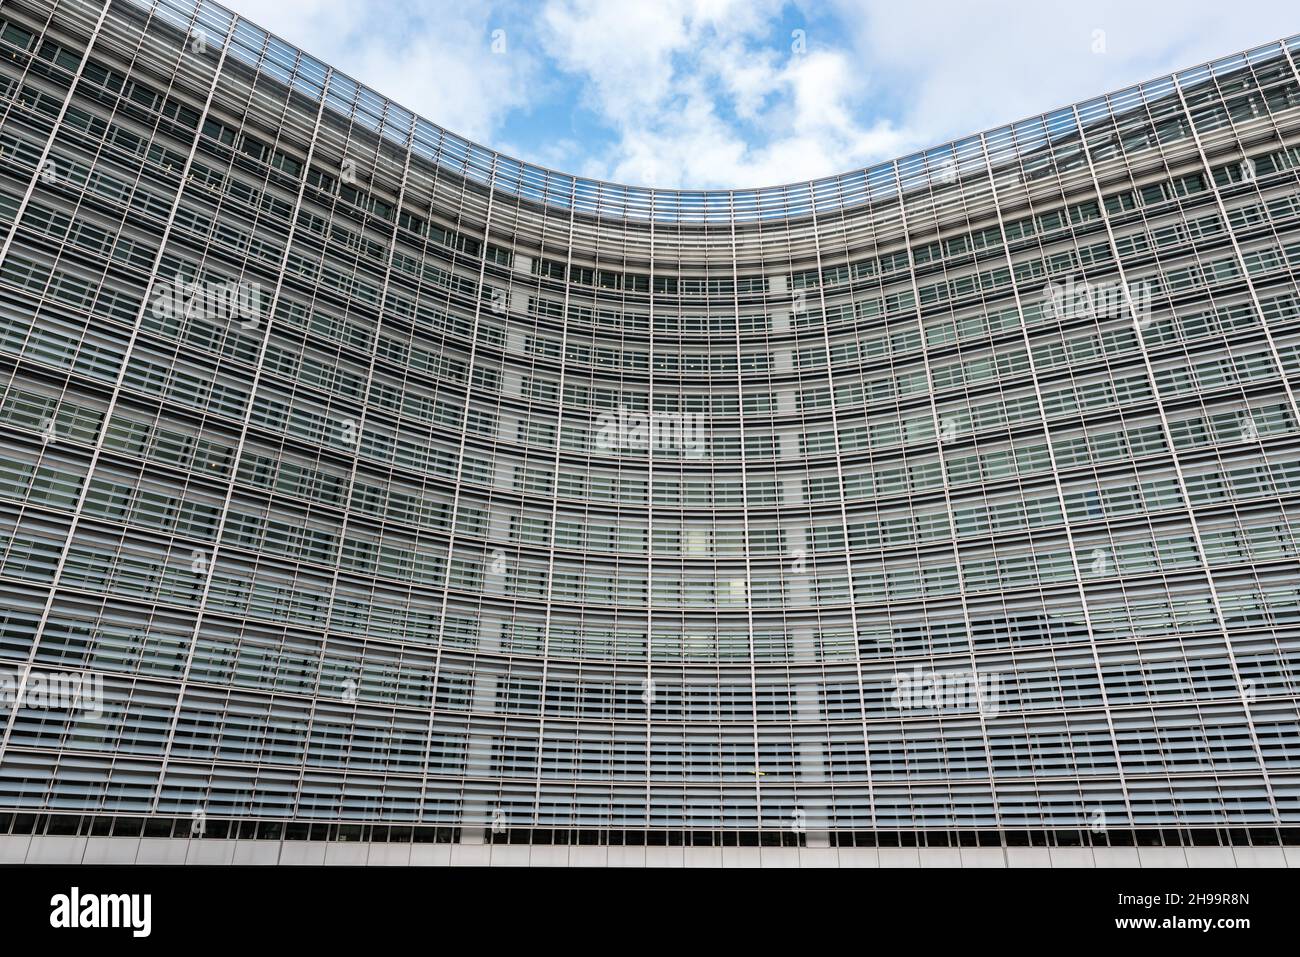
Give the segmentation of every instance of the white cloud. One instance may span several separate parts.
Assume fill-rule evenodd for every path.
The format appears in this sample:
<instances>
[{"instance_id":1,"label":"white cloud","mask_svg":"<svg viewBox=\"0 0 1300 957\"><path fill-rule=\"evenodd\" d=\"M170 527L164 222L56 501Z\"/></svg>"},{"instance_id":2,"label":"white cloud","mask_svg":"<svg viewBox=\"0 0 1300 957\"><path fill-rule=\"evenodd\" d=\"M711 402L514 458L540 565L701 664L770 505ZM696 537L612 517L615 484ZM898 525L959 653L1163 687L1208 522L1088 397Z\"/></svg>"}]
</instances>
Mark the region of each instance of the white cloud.
<instances>
[{"instance_id":1,"label":"white cloud","mask_svg":"<svg viewBox=\"0 0 1300 957\"><path fill-rule=\"evenodd\" d=\"M1128 0L1090 0L1085 4L1066 2L1025 3L1020 0L933 0L925 4L832 0L849 33L845 40L875 69L880 88L900 105L901 124L914 147L924 147L1067 105L1278 38L1297 29L1294 0L1182 0L1153 3Z\"/></svg>"},{"instance_id":2,"label":"white cloud","mask_svg":"<svg viewBox=\"0 0 1300 957\"><path fill-rule=\"evenodd\" d=\"M763 186L831 175L1060 106L1294 31L1293 0L1188 0L1150 5L1123 0L1029 4L1019 0L935 0L921 5L881 0L835 0L810 12L804 51L796 53L789 30L800 22L786 0L498 0L473 5L407 0L284 0L265 6L252 0L227 0L254 20L447 128L498 148L515 141L526 158L594 177L667 187ZM562 129L513 124L540 103L577 119ZM491 54L492 30L505 25L508 52ZM1104 52L1095 52L1098 31L1104 31Z\"/></svg>"},{"instance_id":3,"label":"white cloud","mask_svg":"<svg viewBox=\"0 0 1300 957\"><path fill-rule=\"evenodd\" d=\"M252 0L224 0L240 14L385 95L454 132L490 144L510 111L526 107L537 90L539 65L525 44L513 42L509 29L504 36L506 53L492 52L493 30L508 19L508 5L451 3L447 0L416 5L400 0L280 0L266 5Z\"/></svg>"},{"instance_id":4,"label":"white cloud","mask_svg":"<svg viewBox=\"0 0 1300 957\"><path fill-rule=\"evenodd\" d=\"M543 46L561 70L581 77L592 97L582 103L616 134L612 145L585 158L584 173L641 184L696 187L769 184L799 180L838 171L888 154L901 140L887 122L862 123L855 108L867 91L863 73L855 68L850 52L812 44L797 54L792 41L774 49L769 37L783 5L777 0L754 3L701 0L678 0L646 5L615 5L592 0L548 0L543 17Z\"/></svg>"}]
</instances>

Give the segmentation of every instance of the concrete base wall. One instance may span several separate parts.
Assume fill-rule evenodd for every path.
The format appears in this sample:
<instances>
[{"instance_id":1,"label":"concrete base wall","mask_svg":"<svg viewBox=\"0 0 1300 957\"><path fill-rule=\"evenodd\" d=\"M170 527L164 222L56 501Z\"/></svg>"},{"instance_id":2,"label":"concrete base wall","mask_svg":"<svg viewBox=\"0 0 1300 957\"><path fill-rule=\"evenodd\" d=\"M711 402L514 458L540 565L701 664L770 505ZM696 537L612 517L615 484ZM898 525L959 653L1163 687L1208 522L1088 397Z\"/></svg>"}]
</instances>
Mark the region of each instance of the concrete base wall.
<instances>
[{"instance_id":1,"label":"concrete base wall","mask_svg":"<svg viewBox=\"0 0 1300 957\"><path fill-rule=\"evenodd\" d=\"M898 868L943 867L984 868L1027 867L1106 868L1300 867L1300 847L1266 848L755 848L548 846L466 844L415 844L52 836L0 836L0 864L132 864L422 866L617 867L867 867Z\"/></svg>"}]
</instances>

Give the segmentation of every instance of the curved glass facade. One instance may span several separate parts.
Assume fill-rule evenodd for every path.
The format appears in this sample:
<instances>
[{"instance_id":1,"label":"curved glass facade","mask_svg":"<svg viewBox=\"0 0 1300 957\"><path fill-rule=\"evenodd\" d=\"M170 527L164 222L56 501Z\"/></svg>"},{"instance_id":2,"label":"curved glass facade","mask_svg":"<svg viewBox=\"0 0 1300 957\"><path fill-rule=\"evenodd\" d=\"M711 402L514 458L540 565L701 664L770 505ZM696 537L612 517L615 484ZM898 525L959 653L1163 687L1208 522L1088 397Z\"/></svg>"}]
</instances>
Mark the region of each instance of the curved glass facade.
<instances>
[{"instance_id":1,"label":"curved glass facade","mask_svg":"<svg viewBox=\"0 0 1300 957\"><path fill-rule=\"evenodd\" d=\"M680 192L613 186L539 169L454 137L212 3L11 0L0 11L0 659L7 680L0 777L0 828L378 840L746 843L1145 842L1279 843L1300 820L1300 465L1295 380L1300 374L1300 37L862 171L772 190Z\"/></svg>"}]
</instances>

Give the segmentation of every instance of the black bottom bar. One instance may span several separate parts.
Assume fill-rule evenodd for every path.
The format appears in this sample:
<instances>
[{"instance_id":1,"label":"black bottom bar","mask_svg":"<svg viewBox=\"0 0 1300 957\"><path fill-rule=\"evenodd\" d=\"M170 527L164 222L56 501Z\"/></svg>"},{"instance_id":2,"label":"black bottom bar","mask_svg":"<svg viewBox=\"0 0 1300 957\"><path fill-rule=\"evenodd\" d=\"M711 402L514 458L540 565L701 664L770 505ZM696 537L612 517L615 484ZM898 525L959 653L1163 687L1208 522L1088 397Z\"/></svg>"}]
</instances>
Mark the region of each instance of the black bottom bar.
<instances>
[{"instance_id":1,"label":"black bottom bar","mask_svg":"<svg viewBox=\"0 0 1300 957\"><path fill-rule=\"evenodd\" d=\"M684 940L729 942L786 940L807 947L846 935L863 943L905 936L927 944L950 942L985 947L999 940L1132 942L1141 946L1194 939L1227 949L1294 926L1291 885L1284 870L1032 870L972 873L968 870L856 871L669 869L604 870L171 867L87 867L0 868L8 932L138 945L156 943L326 944L395 942L414 936L436 950L462 940L496 951L512 940L549 948L583 941L600 948L639 939L674 946ZM119 916L117 928L55 926L69 924L75 888L79 924ZM148 895L148 937L135 935L146 927L143 896L133 910L127 897L103 901L103 895Z\"/></svg>"}]
</instances>

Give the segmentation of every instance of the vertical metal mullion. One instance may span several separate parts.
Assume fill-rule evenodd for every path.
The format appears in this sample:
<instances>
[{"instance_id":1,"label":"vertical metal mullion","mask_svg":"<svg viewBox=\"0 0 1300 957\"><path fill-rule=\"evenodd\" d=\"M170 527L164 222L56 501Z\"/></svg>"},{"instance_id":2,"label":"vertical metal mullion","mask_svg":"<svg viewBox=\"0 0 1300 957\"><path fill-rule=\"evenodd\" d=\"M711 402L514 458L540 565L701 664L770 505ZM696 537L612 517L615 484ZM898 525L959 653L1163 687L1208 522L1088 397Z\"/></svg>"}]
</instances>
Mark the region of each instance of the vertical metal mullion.
<instances>
[{"instance_id":1,"label":"vertical metal mullion","mask_svg":"<svg viewBox=\"0 0 1300 957\"><path fill-rule=\"evenodd\" d=\"M1268 324L1254 281L1249 272L1237 237L1233 230L1220 188L1214 182L1212 167L1181 86L1175 78L1174 87L1187 120L1189 129L1206 178L1207 187L1212 193L1253 307L1260 318L1260 328L1263 333L1270 355L1278 370L1280 381L1296 422L1300 424L1300 409L1274 338ZM1231 135L1239 152L1245 157L1245 149L1237 132L1237 125L1229 119ZM1280 238L1275 227L1270 226L1274 237L1280 245ZM1200 253L1193 248L1193 252L1200 263Z\"/></svg>"},{"instance_id":2,"label":"vertical metal mullion","mask_svg":"<svg viewBox=\"0 0 1300 957\"><path fill-rule=\"evenodd\" d=\"M901 170L896 160L893 164L903 239L908 260L908 276L915 304L917 328L932 426L936 439L936 453L939 463L943 500L949 531L949 545L958 587L957 600L968 637L968 657L971 665L973 682L978 690L979 672L973 639L974 633L969 610L969 601L953 509L951 483L946 469L944 427L938 409L930 357L924 333L924 312L917 277L916 266L906 208L906 194ZM1004 832L986 716L982 702L978 702L976 713L989 774L988 780L989 794L999 836ZM922 585L922 601L924 601L924 571L918 558L918 577ZM933 214L937 236L939 217L936 209ZM927 605L922 612L927 622L929 618ZM936 701L936 713L942 710ZM946 283L946 266L942 274ZM891 371L894 367L891 349ZM1004 599L1002 605L1005 614L1006 608Z\"/></svg>"},{"instance_id":3,"label":"vertical metal mullion","mask_svg":"<svg viewBox=\"0 0 1300 957\"><path fill-rule=\"evenodd\" d=\"M1260 325L1272 360L1278 372L1278 378L1290 405L1294 421L1300 424L1300 410L1288 373L1273 336L1254 281L1248 269L1219 187L1214 181L1213 170L1180 81L1175 75L1173 84L1205 174L1207 186L1213 195L1254 309L1260 320ZM1228 626L1213 579L1208 556L1204 551L1197 529L1197 540L1210 584L1210 593L1224 631L1225 645L1234 676L1242 695L1242 707L1259 764L1259 772L1266 786L1276 821L1282 824L1281 815L1272 789L1270 772L1255 727L1250 698L1240 671ZM1228 115L1229 132L1239 152L1245 157L1245 150L1236 122ZM1269 225L1279 249L1282 241L1276 227ZM1223 103L1216 78L1211 75L1219 101ZM1276 132L1277 126L1270 109L1268 119ZM1192 512L1191 499L1187 497L1188 511ZM1285 149L1285 143L1279 135L1279 141ZM1256 189L1262 203L1264 196ZM1246 67L1255 76L1248 63Z\"/></svg>"},{"instance_id":4,"label":"vertical metal mullion","mask_svg":"<svg viewBox=\"0 0 1300 957\"><path fill-rule=\"evenodd\" d=\"M246 445L253 410L262 375L265 356L270 341L276 308L280 300L289 257L292 253L297 224L326 102L329 78L332 72L328 70L302 172L302 181L299 185L273 292L263 317L264 326L249 388L249 397L240 427L239 435L231 456L231 474L218 514L212 548L206 557L204 578L194 624L178 681L178 697L164 746L158 787L153 799L153 811L158 811L166 771L169 765L176 732L202 627L207 614L207 605L221 550L223 535L238 478L238 470ZM308 707L314 712L315 700ZM322 656L325 639L322 635ZM306 756L304 740L304 765Z\"/></svg>"},{"instance_id":5,"label":"vertical metal mullion","mask_svg":"<svg viewBox=\"0 0 1300 957\"><path fill-rule=\"evenodd\" d=\"M63 126L66 115L107 16L111 5L110 0L104 0L104 5L91 32L76 70L72 76L58 113L52 123L50 135L42 150L31 179L26 188L13 217L13 223L0 245L0 266L4 263L20 226L23 217L49 160L54 144ZM44 28L38 37L38 41L46 36L54 21L56 7L52 7ZM30 58L22 74L24 79L28 76L32 60L36 59L37 53L33 51L28 54ZM226 50L223 44L222 57ZM142 29L143 37L147 27ZM1 754L4 746L0 746Z\"/></svg>"},{"instance_id":6,"label":"vertical metal mullion","mask_svg":"<svg viewBox=\"0 0 1300 957\"><path fill-rule=\"evenodd\" d=\"M23 666L15 700L21 700L49 615L62 580L63 572L84 512L84 507L103 448L109 424L117 404L150 300L146 294L142 300L131 330L103 417L103 424L92 449L85 479L74 506L66 537L57 559L46 600L40 615L31 649ZM179 184L158 247L158 252L149 271L155 277L166 251L179 207L198 147L202 128L221 77L235 22L232 18L213 72L213 76L187 158L179 176ZM9 715L0 744L0 759L5 754L17 716L16 707ZM83 67L94 44L93 36L81 61ZM51 135L50 146L58 131L57 126ZM14 227L8 238L16 232L18 219ZM99 22L101 27L105 17L102 13ZM147 26L140 31L143 38ZM158 787L162 780L160 772Z\"/></svg>"},{"instance_id":7,"label":"vertical metal mullion","mask_svg":"<svg viewBox=\"0 0 1300 957\"><path fill-rule=\"evenodd\" d=\"M428 795L429 764L435 723L438 713L438 686L440 678L447 612L450 599L451 579L457 536L472 389L482 315L482 290L486 275L486 267L500 158L498 154L493 154L492 167L486 187L487 200L482 227L483 242L476 282L476 297L471 320L471 338L466 369L464 400L448 516L446 556L441 592L437 630L434 640L434 665L430 677L430 710L426 741L418 820L423 823ZM465 764L461 773L460 805L458 812L460 823L451 827L464 826L464 786L467 776L473 718L471 689L471 703L466 715ZM459 216L464 210L463 184L461 206L456 212ZM435 180L431 198L437 200L437 184ZM503 351L509 347L508 334ZM491 534L490 522L486 533Z\"/></svg>"},{"instance_id":8,"label":"vertical metal mullion","mask_svg":"<svg viewBox=\"0 0 1300 957\"><path fill-rule=\"evenodd\" d=\"M346 485L347 492L338 533L338 551L335 565L329 575L330 586L325 617L325 633L322 637L321 675L323 673L344 555L348 526L353 514L351 502L363 453L363 443L378 352L378 343L392 275L393 261L396 255L402 206L409 178L414 132L414 118L407 135L393 216L393 227L389 237L389 248L381 282L376 313L375 335L365 377L365 386L361 399L361 411L356 427L356 446ZM298 816L310 745L310 732L315 726L317 711L322 699L320 681L309 706L310 720L303 744L303 762L299 770L299 785L294 797L294 818ZM386 123L386 117L381 119L376 150L376 170L385 140L382 132ZM313 136L313 148L319 135L320 115ZM361 683L359 674L356 684L359 693ZM269 344L269 333L262 352ZM349 702L356 708L359 702ZM355 733L355 714L353 728Z\"/></svg>"},{"instance_id":9,"label":"vertical metal mullion","mask_svg":"<svg viewBox=\"0 0 1300 957\"><path fill-rule=\"evenodd\" d=\"M1119 743L1114 726L1113 713L1106 687L1103 669L1074 536L1062 488L1061 473L1056 456L1042 392L1040 374L1033 356L1033 349L1019 287L1015 279L1015 263L1011 254L994 165L988 147L986 134L980 134L981 153L988 174L996 219L1011 283L1011 288L1018 316L1036 402L1052 473L1052 482L1062 517L1063 528L1074 574L1074 582L1087 632L1089 647L1099 682L1099 688L1108 732L1115 757L1117 777L1130 826L1135 824ZM1055 647L1051 649L1055 663Z\"/></svg>"},{"instance_id":10,"label":"vertical metal mullion","mask_svg":"<svg viewBox=\"0 0 1300 957\"><path fill-rule=\"evenodd\" d=\"M655 630L654 591L655 524L654 519L655 496L653 454L647 457L646 494L646 535L645 554L646 566L645 593L646 633L644 646L645 670L643 701L645 705L645 723L644 788L647 817L652 803L652 788L654 708L657 702L654 679L654 634ZM648 305L647 332L647 413L652 415L655 408L655 378L654 369L656 308L655 289L657 224L656 192L650 189ZM617 726L612 736L617 742Z\"/></svg>"},{"instance_id":11,"label":"vertical metal mullion","mask_svg":"<svg viewBox=\"0 0 1300 957\"><path fill-rule=\"evenodd\" d=\"M0 108L0 127L4 126L16 112L21 116L24 111L19 106L19 97L25 81L30 77L32 64L37 60L40 43L36 42L34 50L25 51L21 55L26 58L18 75L14 80L15 86L7 98L7 104ZM38 41L48 36L59 4L54 3L49 6L42 25L34 31L34 38ZM38 160L33 177L33 184L39 178L44 164ZM70 97L76 85L76 74L71 74L67 97ZM0 51L0 56L15 57L6 51ZM58 125L54 124L51 129L57 133ZM92 30L92 40L97 34L98 30ZM39 17L34 14L28 14L38 21ZM86 49L88 55L90 48L89 41ZM28 25L25 20L23 24L25 29ZM27 114L33 112L26 109ZM54 133L50 137L52 143ZM0 255L1 263L4 255ZM0 104L6 103L0 99ZM43 82L48 82L42 77Z\"/></svg>"},{"instance_id":12,"label":"vertical metal mullion","mask_svg":"<svg viewBox=\"0 0 1300 957\"><path fill-rule=\"evenodd\" d=\"M539 707L537 729L537 758L532 827L539 827L547 697L546 692L550 659L549 649L553 607L553 582L555 571L556 528L558 513L559 481L565 410L565 385L568 359L567 354L570 294L572 283L573 245L577 215L576 180L571 185L566 254L565 283L562 304L562 320L554 466L555 478L551 494L551 509L548 534L549 542L545 583L542 661L542 671L539 690ZM622 462L618 467L621 479Z\"/></svg>"},{"instance_id":13,"label":"vertical metal mullion","mask_svg":"<svg viewBox=\"0 0 1300 957\"><path fill-rule=\"evenodd\" d=\"M741 346L738 262L736 251L736 235L734 197L733 193L728 204L728 236L731 268L730 275L733 289L732 306L735 316L735 353L737 364L736 376L738 403L738 444L741 497L741 519L744 543L743 554L746 593L744 603L747 631L748 661L751 697L754 791L756 828L761 832L766 828L761 785L762 772L759 729L757 668L755 650L753 603L753 578L749 516L748 484L749 464L746 446L743 351ZM715 654L719 688L723 687L723 659L715 639ZM705 293L705 327L709 330L711 311L708 277L706 272ZM716 502L711 507L712 526L716 529ZM715 546L714 552L715 570L717 554Z\"/></svg>"},{"instance_id":14,"label":"vertical metal mullion","mask_svg":"<svg viewBox=\"0 0 1300 957\"><path fill-rule=\"evenodd\" d=\"M844 451L841 444L838 401L836 395L825 290L822 280L823 256L817 205L809 187L813 207L812 228L815 263L818 275L817 292L821 315L821 341L826 361L826 373L831 424L835 435L835 468L839 517L841 522L850 624L852 629L853 665L856 673L869 817L873 830L877 825L875 790L871 761L869 724L863 673L862 639L858 615L858 601L852 551L848 529L848 508L845 497ZM862 222L872 239L877 240L874 221L868 215ZM832 812L838 820L838 804L832 799ZM811 543L805 540L805 553L811 552ZM863 421L868 418L864 396ZM806 473L808 456L805 452L803 465ZM815 582L819 575L814 571L809 577ZM825 658L822 654L822 671L825 676ZM856 302L856 296L851 294L849 302ZM810 504L806 501L801 504L806 508Z\"/></svg>"},{"instance_id":15,"label":"vertical metal mullion","mask_svg":"<svg viewBox=\"0 0 1300 957\"><path fill-rule=\"evenodd\" d=\"M1105 207L1105 199L1093 160L1084 135L1084 128L1077 106L1071 106L1075 127L1079 130L1094 192L1120 279L1121 289L1126 307L1133 322L1138 330L1137 343L1152 391L1154 406L1159 416L1192 536L1200 559L1200 572L1206 581L1208 593L1221 627L1225 650L1240 695L1248 731L1275 822L1280 822L1280 815L1251 713L1245 699L1245 690L1232 645L1213 573L1202 540L1196 514L1188 489L1180 458L1158 388L1148 348L1142 335L1142 318L1133 299L1132 290L1116 241L1114 230ZM1187 123L1191 126L1191 116L1187 115Z\"/></svg>"}]
</instances>

